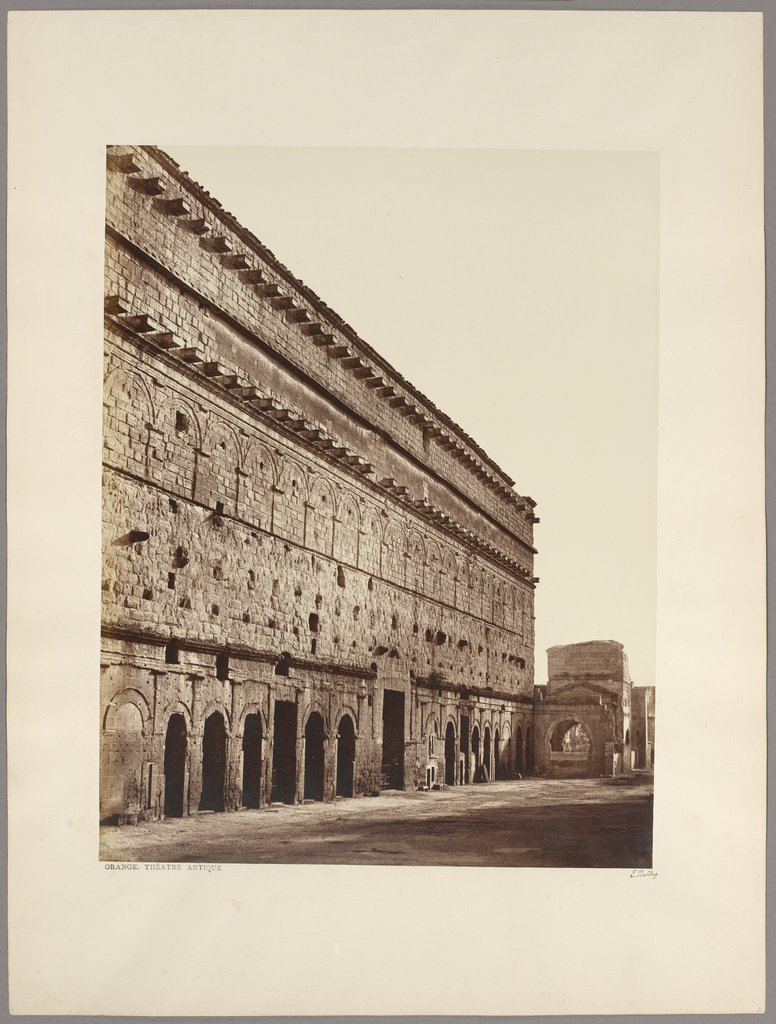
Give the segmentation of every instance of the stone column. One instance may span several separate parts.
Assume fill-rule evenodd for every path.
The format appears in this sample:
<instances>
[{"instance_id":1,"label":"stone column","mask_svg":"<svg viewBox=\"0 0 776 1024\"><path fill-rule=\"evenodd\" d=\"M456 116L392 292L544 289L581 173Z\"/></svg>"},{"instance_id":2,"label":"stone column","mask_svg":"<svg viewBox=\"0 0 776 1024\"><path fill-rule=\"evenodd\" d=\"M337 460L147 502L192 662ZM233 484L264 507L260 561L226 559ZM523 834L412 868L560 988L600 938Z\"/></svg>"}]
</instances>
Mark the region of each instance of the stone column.
<instances>
[{"instance_id":1,"label":"stone column","mask_svg":"<svg viewBox=\"0 0 776 1024\"><path fill-rule=\"evenodd\" d=\"M196 813L198 809L202 784L202 737L203 729L202 724L199 720L201 699L200 690L200 685L205 679L204 675L192 673L188 673L187 678L191 684L192 692L192 726L188 744L187 770L184 785L184 814Z\"/></svg>"},{"instance_id":2,"label":"stone column","mask_svg":"<svg viewBox=\"0 0 776 1024\"><path fill-rule=\"evenodd\" d=\"M270 685L267 701L268 706L267 719L267 735L262 737L262 752L264 772L263 779L263 785L264 805L269 806L272 796L272 777L274 730L274 721L275 699L273 690Z\"/></svg>"}]
</instances>

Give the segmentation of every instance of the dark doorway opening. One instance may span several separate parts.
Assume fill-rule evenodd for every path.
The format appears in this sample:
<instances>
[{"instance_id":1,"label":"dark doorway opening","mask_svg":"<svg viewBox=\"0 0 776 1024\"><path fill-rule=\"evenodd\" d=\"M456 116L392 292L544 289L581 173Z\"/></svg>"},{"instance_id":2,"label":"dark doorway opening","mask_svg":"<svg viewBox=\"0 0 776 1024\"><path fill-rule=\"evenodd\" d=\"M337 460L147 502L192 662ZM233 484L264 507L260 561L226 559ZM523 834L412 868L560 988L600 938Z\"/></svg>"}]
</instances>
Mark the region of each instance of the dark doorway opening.
<instances>
[{"instance_id":1,"label":"dark doorway opening","mask_svg":"<svg viewBox=\"0 0 776 1024\"><path fill-rule=\"evenodd\" d=\"M296 703L276 700L274 714L272 787L271 802L294 803L296 787L296 734L297 712Z\"/></svg>"},{"instance_id":2,"label":"dark doorway opening","mask_svg":"<svg viewBox=\"0 0 776 1024\"><path fill-rule=\"evenodd\" d=\"M352 797L354 793L355 732L353 721L349 715L345 714L340 721L338 729L337 765L336 794L343 797Z\"/></svg>"},{"instance_id":3,"label":"dark doorway opening","mask_svg":"<svg viewBox=\"0 0 776 1024\"><path fill-rule=\"evenodd\" d=\"M456 775L456 739L454 726L452 722L448 722L445 734L445 783L450 786L455 785Z\"/></svg>"},{"instance_id":4,"label":"dark doorway opening","mask_svg":"<svg viewBox=\"0 0 776 1024\"><path fill-rule=\"evenodd\" d=\"M474 782L481 782L480 761L480 738L479 729L476 724L472 729L471 738L471 752L473 772L472 778Z\"/></svg>"},{"instance_id":5,"label":"dark doorway opening","mask_svg":"<svg viewBox=\"0 0 776 1024\"><path fill-rule=\"evenodd\" d=\"M187 737L185 720L182 714L174 714L169 718L165 740L164 771L165 779L164 812L165 817L182 817L184 812L184 788L186 769Z\"/></svg>"},{"instance_id":6,"label":"dark doorway opening","mask_svg":"<svg viewBox=\"0 0 776 1024\"><path fill-rule=\"evenodd\" d=\"M491 780L491 736L489 727L485 726L483 734L483 762L482 781L487 782Z\"/></svg>"},{"instance_id":7,"label":"dark doorway opening","mask_svg":"<svg viewBox=\"0 0 776 1024\"><path fill-rule=\"evenodd\" d=\"M202 786L199 806L199 810L224 811L224 800L226 765L226 731L223 716L218 712L214 712L206 719L203 740L203 753Z\"/></svg>"},{"instance_id":8,"label":"dark doorway opening","mask_svg":"<svg viewBox=\"0 0 776 1024\"><path fill-rule=\"evenodd\" d=\"M521 775L523 774L523 740L522 729L518 725L515 738L515 768L516 774Z\"/></svg>"},{"instance_id":9,"label":"dark doorway opening","mask_svg":"<svg viewBox=\"0 0 776 1024\"><path fill-rule=\"evenodd\" d=\"M496 781L500 779L502 775L500 763L501 750L500 733L499 729L496 729L494 735L494 760L493 779Z\"/></svg>"},{"instance_id":10,"label":"dark doorway opening","mask_svg":"<svg viewBox=\"0 0 776 1024\"><path fill-rule=\"evenodd\" d=\"M261 753L262 731L261 718L259 714L248 714L245 719L243 738L243 769L242 802L244 807L253 809L260 808L261 780Z\"/></svg>"},{"instance_id":11,"label":"dark doorway opening","mask_svg":"<svg viewBox=\"0 0 776 1024\"><path fill-rule=\"evenodd\" d=\"M323 800L324 790L324 744L325 732L323 718L318 712L312 712L309 717L305 729L305 761L304 784L304 799L319 801Z\"/></svg>"},{"instance_id":12,"label":"dark doorway opening","mask_svg":"<svg viewBox=\"0 0 776 1024\"><path fill-rule=\"evenodd\" d=\"M461 780L461 784L469 782L470 761L469 726L469 716L461 716L461 730L460 747L461 751L464 755L464 775Z\"/></svg>"},{"instance_id":13,"label":"dark doorway opening","mask_svg":"<svg viewBox=\"0 0 776 1024\"><path fill-rule=\"evenodd\" d=\"M383 696L383 741L382 764L382 787L389 789L402 789L404 784L404 713L405 697L401 691L385 690Z\"/></svg>"}]
</instances>

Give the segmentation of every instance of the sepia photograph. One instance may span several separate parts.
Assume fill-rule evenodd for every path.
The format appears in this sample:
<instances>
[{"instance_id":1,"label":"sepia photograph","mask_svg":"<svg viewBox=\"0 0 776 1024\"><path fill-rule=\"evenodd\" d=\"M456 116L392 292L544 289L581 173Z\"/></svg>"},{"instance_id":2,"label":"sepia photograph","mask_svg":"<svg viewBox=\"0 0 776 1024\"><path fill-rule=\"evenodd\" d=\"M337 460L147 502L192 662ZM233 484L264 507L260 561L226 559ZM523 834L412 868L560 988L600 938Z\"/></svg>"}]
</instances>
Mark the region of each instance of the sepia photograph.
<instances>
[{"instance_id":1,"label":"sepia photograph","mask_svg":"<svg viewBox=\"0 0 776 1024\"><path fill-rule=\"evenodd\" d=\"M654 667L658 164L655 155L440 151L173 150L131 145L107 151L100 780L101 858L109 860L539 867L651 868L655 708ZM576 437L557 431L560 408L579 417ZM509 348L499 365L486 357L493 333ZM221 183L249 223L228 212L213 182Z\"/></svg>"},{"instance_id":2,"label":"sepia photograph","mask_svg":"<svg viewBox=\"0 0 776 1024\"><path fill-rule=\"evenodd\" d=\"M12 1014L149 1017L504 1016L762 1012L765 1003L766 619L764 487L763 15L753 12L498 9L12 11L8 20L8 875L9 1003ZM490 986L454 969L475 935L485 937ZM748 695L730 710L736 682Z\"/></svg>"}]
</instances>

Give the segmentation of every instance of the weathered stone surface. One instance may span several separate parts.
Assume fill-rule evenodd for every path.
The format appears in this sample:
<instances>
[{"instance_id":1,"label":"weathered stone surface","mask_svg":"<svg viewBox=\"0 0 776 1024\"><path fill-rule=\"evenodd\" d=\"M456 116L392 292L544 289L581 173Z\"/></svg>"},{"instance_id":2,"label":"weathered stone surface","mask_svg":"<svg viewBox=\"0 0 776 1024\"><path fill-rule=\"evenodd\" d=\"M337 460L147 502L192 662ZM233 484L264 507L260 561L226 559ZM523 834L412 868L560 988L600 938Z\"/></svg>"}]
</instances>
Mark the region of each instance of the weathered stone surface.
<instances>
[{"instance_id":1,"label":"weathered stone surface","mask_svg":"<svg viewBox=\"0 0 776 1024\"><path fill-rule=\"evenodd\" d=\"M533 695L533 500L514 493L511 480L446 416L435 408L166 156L151 147L113 147L108 172L104 407L102 737L101 817L123 820L269 803L376 793L387 784L404 787L505 776L529 766ZM133 178L155 182L153 191L132 186ZM399 395L418 412L402 416ZM352 352L354 364L331 352Z\"/></svg>"},{"instance_id":2,"label":"weathered stone surface","mask_svg":"<svg viewBox=\"0 0 776 1024\"><path fill-rule=\"evenodd\" d=\"M553 647L548 650L548 684L536 689L535 746L536 769L539 773L557 777L608 776L630 771L632 764L632 684L623 645L615 641L591 641L583 643ZM648 767L646 763L634 767Z\"/></svg>"}]
</instances>

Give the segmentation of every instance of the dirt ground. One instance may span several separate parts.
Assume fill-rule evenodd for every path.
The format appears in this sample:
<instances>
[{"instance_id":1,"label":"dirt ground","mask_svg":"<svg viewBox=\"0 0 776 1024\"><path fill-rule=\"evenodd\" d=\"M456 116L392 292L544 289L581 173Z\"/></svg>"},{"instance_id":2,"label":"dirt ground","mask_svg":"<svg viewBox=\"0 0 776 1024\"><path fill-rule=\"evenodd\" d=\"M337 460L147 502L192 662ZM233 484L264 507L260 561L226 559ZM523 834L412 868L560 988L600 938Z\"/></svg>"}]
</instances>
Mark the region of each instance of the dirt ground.
<instances>
[{"instance_id":1,"label":"dirt ground","mask_svg":"<svg viewBox=\"0 0 776 1024\"><path fill-rule=\"evenodd\" d=\"M136 826L102 827L100 835L100 859L108 861L240 863L573 867L652 867L652 776L639 772L633 778L585 780L522 780L452 788L437 792L384 792L382 796L230 813L201 813L188 818L142 823Z\"/></svg>"}]
</instances>

